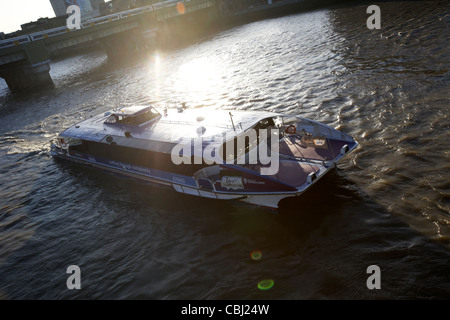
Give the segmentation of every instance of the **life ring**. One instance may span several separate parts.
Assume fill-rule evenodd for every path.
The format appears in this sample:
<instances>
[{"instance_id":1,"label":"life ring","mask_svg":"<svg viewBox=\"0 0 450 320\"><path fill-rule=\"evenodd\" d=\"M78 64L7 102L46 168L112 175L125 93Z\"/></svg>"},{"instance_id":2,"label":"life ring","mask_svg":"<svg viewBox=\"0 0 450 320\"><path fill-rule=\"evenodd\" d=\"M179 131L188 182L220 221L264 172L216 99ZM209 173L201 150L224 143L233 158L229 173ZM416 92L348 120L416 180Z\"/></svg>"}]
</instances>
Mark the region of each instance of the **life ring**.
<instances>
[{"instance_id":1,"label":"life ring","mask_svg":"<svg viewBox=\"0 0 450 320\"><path fill-rule=\"evenodd\" d=\"M288 126L285 131L288 134L296 134L296 126L292 124Z\"/></svg>"}]
</instances>

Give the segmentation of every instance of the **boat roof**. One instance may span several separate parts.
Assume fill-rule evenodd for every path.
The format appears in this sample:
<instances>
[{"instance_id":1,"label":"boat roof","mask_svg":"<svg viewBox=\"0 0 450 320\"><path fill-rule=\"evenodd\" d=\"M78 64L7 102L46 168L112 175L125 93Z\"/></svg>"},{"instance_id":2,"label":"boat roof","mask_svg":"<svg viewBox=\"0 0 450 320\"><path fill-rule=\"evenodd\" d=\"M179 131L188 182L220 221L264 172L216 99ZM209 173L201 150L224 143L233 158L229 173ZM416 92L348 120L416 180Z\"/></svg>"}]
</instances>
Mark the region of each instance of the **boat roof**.
<instances>
[{"instance_id":1,"label":"boat roof","mask_svg":"<svg viewBox=\"0 0 450 320\"><path fill-rule=\"evenodd\" d=\"M255 125L261 120L280 115L272 112L258 111L245 111L221 110L206 108L188 108L182 107L165 109L161 111L149 106L132 106L112 110L89 118L65 130L60 136L107 143L106 138L111 137L117 144L136 148L170 153L174 145L184 140L200 138L204 141L215 141L217 136L231 138L244 132ZM150 109L161 114L143 126L120 124L110 124L104 122L112 115L136 116L144 113Z\"/></svg>"}]
</instances>

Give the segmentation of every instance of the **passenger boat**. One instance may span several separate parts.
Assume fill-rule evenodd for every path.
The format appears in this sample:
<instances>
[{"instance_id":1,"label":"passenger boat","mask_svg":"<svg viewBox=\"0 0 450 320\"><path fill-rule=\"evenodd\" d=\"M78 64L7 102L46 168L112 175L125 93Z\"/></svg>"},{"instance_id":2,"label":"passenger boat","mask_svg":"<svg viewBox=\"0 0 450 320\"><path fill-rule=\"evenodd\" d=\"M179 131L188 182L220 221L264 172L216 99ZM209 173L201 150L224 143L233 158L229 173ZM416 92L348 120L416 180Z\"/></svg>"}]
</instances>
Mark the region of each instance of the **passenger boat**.
<instances>
[{"instance_id":1,"label":"passenger boat","mask_svg":"<svg viewBox=\"0 0 450 320\"><path fill-rule=\"evenodd\" d=\"M51 153L56 157L88 165L149 182L167 186L180 193L221 200L236 200L255 205L277 208L282 199L301 195L330 171L359 144L350 136L322 123L299 116L260 111L209 110L204 108L188 108L184 106L157 111L153 106L128 106L111 110L85 120L68 128L55 139L51 147Z\"/></svg>"}]
</instances>

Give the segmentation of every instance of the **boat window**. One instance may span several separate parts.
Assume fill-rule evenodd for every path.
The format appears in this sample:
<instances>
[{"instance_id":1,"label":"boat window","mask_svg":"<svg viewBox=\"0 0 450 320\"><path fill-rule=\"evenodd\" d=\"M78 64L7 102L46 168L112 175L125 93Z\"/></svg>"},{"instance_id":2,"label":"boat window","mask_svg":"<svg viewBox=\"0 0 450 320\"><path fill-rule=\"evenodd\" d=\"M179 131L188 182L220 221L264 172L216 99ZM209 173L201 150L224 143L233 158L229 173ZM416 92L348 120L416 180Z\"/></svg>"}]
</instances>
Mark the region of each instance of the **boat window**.
<instances>
[{"instance_id":1,"label":"boat window","mask_svg":"<svg viewBox=\"0 0 450 320\"><path fill-rule=\"evenodd\" d=\"M87 153L91 155L112 161L117 161L125 164L129 164L143 167L152 168L184 175L191 176L197 171L205 167L205 164L183 164L177 165L172 162L170 153L166 153L129 147L121 146L113 143L111 144L84 140L82 145L73 147L72 151L76 152Z\"/></svg>"},{"instance_id":2,"label":"boat window","mask_svg":"<svg viewBox=\"0 0 450 320\"><path fill-rule=\"evenodd\" d=\"M80 139L70 138L65 138L64 140L65 142L68 146L72 146L81 145L82 141Z\"/></svg>"},{"instance_id":3,"label":"boat window","mask_svg":"<svg viewBox=\"0 0 450 320\"><path fill-rule=\"evenodd\" d=\"M299 119L297 117L293 116L281 116L283 117L279 117L281 121L285 124L289 124L294 123L299 121Z\"/></svg>"},{"instance_id":4,"label":"boat window","mask_svg":"<svg viewBox=\"0 0 450 320\"><path fill-rule=\"evenodd\" d=\"M241 134L233 139L233 150L229 150L231 146L230 140L228 149L227 147L227 141L222 145L219 152L222 158L225 162L231 162L237 159L239 156L248 154L251 150L257 147L259 143L261 143L262 139L260 135L262 129L267 130L266 134L267 144L270 149L272 134L272 129L278 129L278 127L276 126L273 118L268 118L259 121L253 128L256 132L256 134L251 134L251 132L246 132ZM238 147L241 147L238 151L237 139L244 139L243 148L242 148L242 144Z\"/></svg>"},{"instance_id":5,"label":"boat window","mask_svg":"<svg viewBox=\"0 0 450 320\"><path fill-rule=\"evenodd\" d=\"M113 124L116 123L116 117L114 115L110 115L105 121L105 123Z\"/></svg>"},{"instance_id":6,"label":"boat window","mask_svg":"<svg viewBox=\"0 0 450 320\"><path fill-rule=\"evenodd\" d=\"M275 124L273 118L265 118L267 119L260 120L254 127L255 130L265 129L274 128L275 126Z\"/></svg>"},{"instance_id":7,"label":"boat window","mask_svg":"<svg viewBox=\"0 0 450 320\"><path fill-rule=\"evenodd\" d=\"M118 122L123 124L134 125L139 125L149 121L160 115L158 112L154 111L150 109L145 112L135 116L118 116Z\"/></svg>"},{"instance_id":8,"label":"boat window","mask_svg":"<svg viewBox=\"0 0 450 320\"><path fill-rule=\"evenodd\" d=\"M255 148L258 144L259 137L255 135L248 134L241 134L239 139L243 139L244 143L244 147L242 150L242 145L238 146L238 137L236 137L231 141L226 142L219 148L219 153L224 162L232 162L238 158L239 156L246 155L251 149ZM231 146L234 147L230 151ZM239 149L238 151L238 147L240 147Z\"/></svg>"}]
</instances>

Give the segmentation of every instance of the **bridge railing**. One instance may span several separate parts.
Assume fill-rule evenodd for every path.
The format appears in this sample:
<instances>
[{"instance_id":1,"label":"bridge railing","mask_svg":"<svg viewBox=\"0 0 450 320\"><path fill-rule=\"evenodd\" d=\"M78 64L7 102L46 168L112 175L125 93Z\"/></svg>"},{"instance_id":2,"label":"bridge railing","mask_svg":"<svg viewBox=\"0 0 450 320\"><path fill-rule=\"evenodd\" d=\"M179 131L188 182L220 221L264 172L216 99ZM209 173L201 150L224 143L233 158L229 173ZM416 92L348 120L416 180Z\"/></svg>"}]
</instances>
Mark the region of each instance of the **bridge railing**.
<instances>
[{"instance_id":1,"label":"bridge railing","mask_svg":"<svg viewBox=\"0 0 450 320\"><path fill-rule=\"evenodd\" d=\"M81 24L81 29L86 29L93 26L103 24L141 14L174 6L179 2L189 2L192 0L167 0L150 5L125 11L118 13L87 20ZM65 26L55 28L16 37L3 40L0 40L0 49L14 46L18 46L24 43L45 39L72 31Z\"/></svg>"},{"instance_id":2,"label":"bridge railing","mask_svg":"<svg viewBox=\"0 0 450 320\"><path fill-rule=\"evenodd\" d=\"M147 6L130 10L123 12L120 13L120 17L121 19L140 14L153 11L154 10L153 6L149 5L151 6Z\"/></svg>"},{"instance_id":3,"label":"bridge railing","mask_svg":"<svg viewBox=\"0 0 450 320\"><path fill-rule=\"evenodd\" d=\"M30 34L29 36L31 39L31 41L37 41L35 40L45 39L51 37L68 32L68 30L65 25L61 27L59 27L34 33Z\"/></svg>"},{"instance_id":4,"label":"bridge railing","mask_svg":"<svg viewBox=\"0 0 450 320\"><path fill-rule=\"evenodd\" d=\"M169 0L167 1L165 1L153 4L152 6L153 6L155 10L160 9L161 9L169 7L174 6L178 3L176 2L184 2L186 1ZM191 0L187 0L189 1Z\"/></svg>"},{"instance_id":5,"label":"bridge railing","mask_svg":"<svg viewBox=\"0 0 450 320\"><path fill-rule=\"evenodd\" d=\"M113 15L109 15L96 18L87 20L81 24L82 29L85 29L93 26L102 24L107 23L121 19L119 14L111 14Z\"/></svg>"},{"instance_id":6,"label":"bridge railing","mask_svg":"<svg viewBox=\"0 0 450 320\"><path fill-rule=\"evenodd\" d=\"M24 43L30 42L31 40L28 35L24 35L20 36L3 40L0 41L0 48L12 47L13 46L18 46Z\"/></svg>"}]
</instances>

